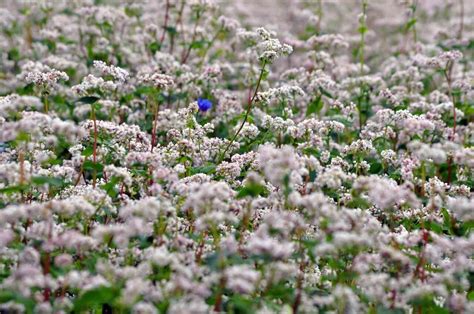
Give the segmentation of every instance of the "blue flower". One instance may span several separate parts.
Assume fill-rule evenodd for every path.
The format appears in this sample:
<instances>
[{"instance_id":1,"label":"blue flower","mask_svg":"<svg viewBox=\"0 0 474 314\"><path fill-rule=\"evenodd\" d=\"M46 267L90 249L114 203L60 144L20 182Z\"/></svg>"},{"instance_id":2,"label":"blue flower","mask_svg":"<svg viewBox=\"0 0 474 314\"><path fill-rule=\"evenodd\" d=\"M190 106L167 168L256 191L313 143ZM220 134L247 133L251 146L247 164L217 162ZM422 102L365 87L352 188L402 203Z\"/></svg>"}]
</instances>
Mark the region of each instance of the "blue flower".
<instances>
[{"instance_id":1,"label":"blue flower","mask_svg":"<svg viewBox=\"0 0 474 314\"><path fill-rule=\"evenodd\" d=\"M212 102L208 99L198 98L197 103L198 101L199 110L204 111L204 112L212 108Z\"/></svg>"}]
</instances>

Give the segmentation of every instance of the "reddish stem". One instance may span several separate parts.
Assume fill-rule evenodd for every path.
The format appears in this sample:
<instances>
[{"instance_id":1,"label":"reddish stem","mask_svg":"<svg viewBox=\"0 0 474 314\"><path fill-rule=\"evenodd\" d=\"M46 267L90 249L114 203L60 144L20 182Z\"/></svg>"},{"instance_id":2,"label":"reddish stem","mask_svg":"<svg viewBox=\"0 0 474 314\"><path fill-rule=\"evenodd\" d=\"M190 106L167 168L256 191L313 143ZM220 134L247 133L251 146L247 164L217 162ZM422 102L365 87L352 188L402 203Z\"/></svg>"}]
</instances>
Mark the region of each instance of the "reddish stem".
<instances>
[{"instance_id":1,"label":"reddish stem","mask_svg":"<svg viewBox=\"0 0 474 314\"><path fill-rule=\"evenodd\" d=\"M293 313L298 313L298 309L301 303L304 274L305 264L304 259L302 259L300 263L299 268L300 273L297 280L296 287L297 292L293 306L292 304Z\"/></svg>"},{"instance_id":2,"label":"reddish stem","mask_svg":"<svg viewBox=\"0 0 474 314\"><path fill-rule=\"evenodd\" d=\"M263 62L259 77L255 88L253 96L249 99L247 108L246 113L244 119L239 128L223 152L220 157L220 161L224 158L226 153L233 143L243 128L247 120L249 115L252 108L252 104L254 101L257 95L265 70L266 63L264 62Z\"/></svg>"},{"instance_id":3,"label":"reddish stem","mask_svg":"<svg viewBox=\"0 0 474 314\"><path fill-rule=\"evenodd\" d=\"M43 261L43 273L44 275L48 275L50 272L51 263L50 258L50 254L51 253L47 252L44 254ZM49 288L45 288L43 292L43 297L46 302L50 300L51 291Z\"/></svg>"},{"instance_id":4,"label":"reddish stem","mask_svg":"<svg viewBox=\"0 0 474 314\"><path fill-rule=\"evenodd\" d=\"M154 117L152 125L152 133L151 148L151 152L153 152L153 148L155 147L157 143L156 134L157 123L158 115L158 104L156 104L154 112Z\"/></svg>"},{"instance_id":5,"label":"reddish stem","mask_svg":"<svg viewBox=\"0 0 474 314\"><path fill-rule=\"evenodd\" d=\"M91 105L92 110L92 114L94 131L94 135L93 152L93 159L94 165L96 164L97 160L97 141L98 135L97 128L95 111L94 104ZM95 169L94 168L93 177L93 188L95 188L96 187L97 173Z\"/></svg>"},{"instance_id":6,"label":"reddish stem","mask_svg":"<svg viewBox=\"0 0 474 314\"><path fill-rule=\"evenodd\" d=\"M182 17L184 9L185 4L185 0L181 1L181 5L178 13L178 17L176 23L176 27L180 26L181 30L183 29ZM174 48L174 42L175 44L174 38L176 37L172 36L171 37L170 50L170 54L173 54ZM179 34L179 31L178 32Z\"/></svg>"},{"instance_id":7,"label":"reddish stem","mask_svg":"<svg viewBox=\"0 0 474 314\"><path fill-rule=\"evenodd\" d=\"M169 9L170 5L169 0L167 0L166 3L165 15L165 19L164 23L163 30L160 40L160 44L162 45L164 41L168 25L169 15Z\"/></svg>"},{"instance_id":8,"label":"reddish stem","mask_svg":"<svg viewBox=\"0 0 474 314\"><path fill-rule=\"evenodd\" d=\"M218 294L217 293L214 309L215 312L221 312L222 305L223 293L225 286L225 276L221 274L221 278L219 283Z\"/></svg>"},{"instance_id":9,"label":"reddish stem","mask_svg":"<svg viewBox=\"0 0 474 314\"><path fill-rule=\"evenodd\" d=\"M190 44L189 45L185 53L182 58L181 63L184 64L186 63L192 49L194 41L195 41L197 33L197 27L199 23L200 17L200 15L198 11L196 18L196 22L194 26L193 33Z\"/></svg>"}]
</instances>

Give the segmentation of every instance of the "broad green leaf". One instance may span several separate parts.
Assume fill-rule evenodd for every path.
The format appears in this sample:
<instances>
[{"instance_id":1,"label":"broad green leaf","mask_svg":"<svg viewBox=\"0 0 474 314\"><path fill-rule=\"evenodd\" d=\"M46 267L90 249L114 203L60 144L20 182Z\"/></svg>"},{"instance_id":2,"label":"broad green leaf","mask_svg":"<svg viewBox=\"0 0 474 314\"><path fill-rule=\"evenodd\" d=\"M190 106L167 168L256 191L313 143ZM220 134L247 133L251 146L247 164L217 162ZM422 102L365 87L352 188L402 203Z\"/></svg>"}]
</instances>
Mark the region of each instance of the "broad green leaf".
<instances>
[{"instance_id":1,"label":"broad green leaf","mask_svg":"<svg viewBox=\"0 0 474 314\"><path fill-rule=\"evenodd\" d=\"M56 186L58 187L64 185L64 181L58 178L43 176L36 176L31 178L31 182L36 185L42 185L47 184L51 186Z\"/></svg>"},{"instance_id":2,"label":"broad green leaf","mask_svg":"<svg viewBox=\"0 0 474 314\"><path fill-rule=\"evenodd\" d=\"M91 170L102 171L104 167L102 164L98 163L94 163L94 162L90 160L86 160L85 162L84 160L83 168L86 170Z\"/></svg>"},{"instance_id":3,"label":"broad green leaf","mask_svg":"<svg viewBox=\"0 0 474 314\"><path fill-rule=\"evenodd\" d=\"M104 304L113 305L117 299L120 295L120 290L114 287L101 286L86 292L79 297L74 303L74 312L82 312L89 311L98 307Z\"/></svg>"},{"instance_id":4,"label":"broad green leaf","mask_svg":"<svg viewBox=\"0 0 474 314\"><path fill-rule=\"evenodd\" d=\"M314 113L319 113L320 111L323 107L322 97L320 94L318 97L311 102L309 104L307 108L306 115L307 117Z\"/></svg>"},{"instance_id":5,"label":"broad green leaf","mask_svg":"<svg viewBox=\"0 0 474 314\"><path fill-rule=\"evenodd\" d=\"M237 198L243 198L247 196L255 197L266 194L268 192L264 186L260 184L253 182L248 184L243 187L238 191Z\"/></svg>"},{"instance_id":6,"label":"broad green leaf","mask_svg":"<svg viewBox=\"0 0 474 314\"><path fill-rule=\"evenodd\" d=\"M200 173L209 174L214 173L215 171L216 165L214 164L207 164L207 165L196 167L191 168L190 173L192 175Z\"/></svg>"},{"instance_id":7,"label":"broad green leaf","mask_svg":"<svg viewBox=\"0 0 474 314\"><path fill-rule=\"evenodd\" d=\"M33 308L34 310L35 303L32 299L26 298L19 294L12 291L0 291L0 304L11 302L22 304L25 308L25 312L28 313L33 313Z\"/></svg>"},{"instance_id":8,"label":"broad green leaf","mask_svg":"<svg viewBox=\"0 0 474 314\"><path fill-rule=\"evenodd\" d=\"M76 102L79 102L87 104L93 104L97 102L100 98L101 97L93 96L87 96L79 98Z\"/></svg>"}]
</instances>

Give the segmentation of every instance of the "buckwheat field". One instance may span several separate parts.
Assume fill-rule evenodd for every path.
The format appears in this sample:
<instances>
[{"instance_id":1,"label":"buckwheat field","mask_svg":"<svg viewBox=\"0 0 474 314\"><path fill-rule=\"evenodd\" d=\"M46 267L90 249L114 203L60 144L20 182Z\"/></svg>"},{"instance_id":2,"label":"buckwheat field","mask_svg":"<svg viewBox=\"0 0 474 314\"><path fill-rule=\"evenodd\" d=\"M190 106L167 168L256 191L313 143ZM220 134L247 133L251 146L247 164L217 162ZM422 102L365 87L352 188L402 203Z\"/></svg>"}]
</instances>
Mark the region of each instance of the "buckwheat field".
<instances>
[{"instance_id":1,"label":"buckwheat field","mask_svg":"<svg viewBox=\"0 0 474 314\"><path fill-rule=\"evenodd\" d=\"M138 0L0 0L0 313L260 313L419 314L474 313L474 1L464 0L261 0Z\"/></svg>"}]
</instances>

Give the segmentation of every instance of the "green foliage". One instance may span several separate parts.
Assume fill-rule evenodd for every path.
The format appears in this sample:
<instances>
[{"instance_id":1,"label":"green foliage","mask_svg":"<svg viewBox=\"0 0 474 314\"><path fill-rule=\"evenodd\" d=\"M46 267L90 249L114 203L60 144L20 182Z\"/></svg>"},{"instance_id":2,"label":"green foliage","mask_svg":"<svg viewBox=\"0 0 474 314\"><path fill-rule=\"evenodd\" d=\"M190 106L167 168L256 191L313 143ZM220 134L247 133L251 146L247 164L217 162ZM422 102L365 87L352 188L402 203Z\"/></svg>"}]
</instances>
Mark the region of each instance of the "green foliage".
<instances>
[{"instance_id":1,"label":"green foliage","mask_svg":"<svg viewBox=\"0 0 474 314\"><path fill-rule=\"evenodd\" d=\"M316 99L310 102L307 108L306 115L307 116L309 116L314 113L319 113L323 107L322 95L319 95Z\"/></svg>"},{"instance_id":2,"label":"green foliage","mask_svg":"<svg viewBox=\"0 0 474 314\"><path fill-rule=\"evenodd\" d=\"M6 303L8 302L12 302L23 305L26 313L33 313L33 312L35 305L34 301L31 298L27 298L17 293L10 291L1 291L0 289L0 304Z\"/></svg>"},{"instance_id":3,"label":"green foliage","mask_svg":"<svg viewBox=\"0 0 474 314\"><path fill-rule=\"evenodd\" d=\"M237 194L237 198L244 198L248 196L255 197L263 195L266 195L268 192L264 186L260 184L253 182L251 182L240 188Z\"/></svg>"},{"instance_id":4,"label":"green foliage","mask_svg":"<svg viewBox=\"0 0 474 314\"><path fill-rule=\"evenodd\" d=\"M76 102L80 102L86 104L91 104L91 105L95 103L99 100L100 100L100 97L94 96L87 96L79 98Z\"/></svg>"},{"instance_id":5,"label":"green foliage","mask_svg":"<svg viewBox=\"0 0 474 314\"><path fill-rule=\"evenodd\" d=\"M120 289L116 287L99 286L99 287L89 290L84 293L77 298L74 303L74 311L78 313L83 313L87 311L96 310L101 310L103 305L108 305L114 307L117 303L118 298L120 295Z\"/></svg>"}]
</instances>

